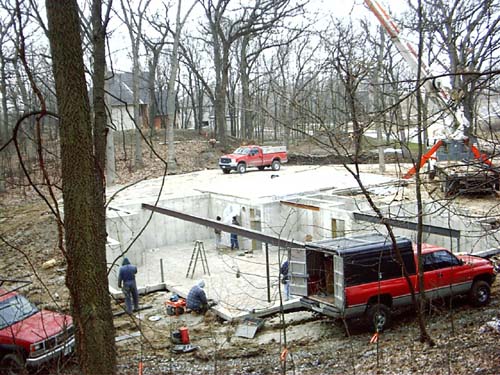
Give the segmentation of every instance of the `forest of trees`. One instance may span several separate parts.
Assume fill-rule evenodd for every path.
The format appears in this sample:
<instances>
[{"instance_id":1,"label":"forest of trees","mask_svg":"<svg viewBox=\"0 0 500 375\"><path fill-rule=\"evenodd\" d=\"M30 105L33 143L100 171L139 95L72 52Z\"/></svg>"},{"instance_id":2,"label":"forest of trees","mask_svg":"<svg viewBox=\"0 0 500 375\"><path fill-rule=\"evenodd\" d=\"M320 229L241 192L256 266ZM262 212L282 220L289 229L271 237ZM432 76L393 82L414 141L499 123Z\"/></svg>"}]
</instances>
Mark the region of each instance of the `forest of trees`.
<instances>
[{"instance_id":1,"label":"forest of trees","mask_svg":"<svg viewBox=\"0 0 500 375\"><path fill-rule=\"evenodd\" d=\"M351 157L355 162L361 153L363 133L377 129L379 147L394 146L401 148L414 160L418 160L428 135L426 130L445 108L435 106L423 89L423 82L430 80L449 87L455 105L459 103L471 125L471 133L495 146L499 118L500 2L492 0L409 0L396 16L404 36L418 50L419 64L432 67L435 71L424 77L410 68L378 23L358 1L347 16L317 8L318 2L303 0L262 0L254 1L218 0L150 1L54 0L38 1L0 0L0 192L5 191L12 178L24 175L50 207L61 227L59 246L69 264L66 282L71 294L73 315L78 328L77 341L80 367L85 374L115 374L116 365L112 319L107 287L105 251L105 175L112 162L107 151L115 129L107 102L107 81L121 71L113 64L126 58L133 77L133 103L128 103L130 116L136 124L134 168L142 167L142 141L149 136L141 119L139 93L142 73L147 72L150 127L153 117L161 116L169 145L168 168L175 169L175 129L191 125L197 130L209 124L212 134L223 146L230 140L289 143L312 137L331 153ZM414 128L420 135L420 148L412 156L407 140ZM128 36L126 46L113 44L120 32ZM63 192L65 219L58 206L58 190ZM39 182L29 180L34 168ZM353 149L346 147L346 138L355 144Z\"/></svg>"}]
</instances>

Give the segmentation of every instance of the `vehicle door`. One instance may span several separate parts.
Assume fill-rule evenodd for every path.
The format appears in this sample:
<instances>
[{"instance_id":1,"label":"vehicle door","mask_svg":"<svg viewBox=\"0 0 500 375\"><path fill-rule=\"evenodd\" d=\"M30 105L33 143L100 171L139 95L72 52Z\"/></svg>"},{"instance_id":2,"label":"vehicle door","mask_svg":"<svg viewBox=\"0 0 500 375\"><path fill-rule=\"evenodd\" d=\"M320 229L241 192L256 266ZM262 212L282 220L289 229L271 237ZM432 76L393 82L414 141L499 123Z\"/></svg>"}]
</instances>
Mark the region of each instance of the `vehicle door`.
<instances>
[{"instance_id":1,"label":"vehicle door","mask_svg":"<svg viewBox=\"0 0 500 375\"><path fill-rule=\"evenodd\" d=\"M248 156L247 165L250 166L256 167L261 165L261 156L259 148L255 147L252 147L249 152Z\"/></svg>"},{"instance_id":2,"label":"vehicle door","mask_svg":"<svg viewBox=\"0 0 500 375\"><path fill-rule=\"evenodd\" d=\"M451 280L452 284L452 290L453 294L459 294L467 292L470 288L472 284L475 275L472 269L475 266L463 262L452 254L452 255L456 260L457 265L453 267L452 272Z\"/></svg>"},{"instance_id":3,"label":"vehicle door","mask_svg":"<svg viewBox=\"0 0 500 375\"><path fill-rule=\"evenodd\" d=\"M341 310L343 310L345 303L345 295L344 274L344 270L343 257L336 255L334 255L334 261L333 265L334 269L334 305Z\"/></svg>"},{"instance_id":4,"label":"vehicle door","mask_svg":"<svg viewBox=\"0 0 500 375\"><path fill-rule=\"evenodd\" d=\"M457 258L446 249L423 254L424 285L426 296L430 299L443 298L452 294L452 286L454 269L461 264Z\"/></svg>"},{"instance_id":5,"label":"vehicle door","mask_svg":"<svg viewBox=\"0 0 500 375\"><path fill-rule=\"evenodd\" d=\"M308 285L307 258L307 254L306 250L302 249L291 249L290 254L289 264L290 284L290 295L303 296L308 296Z\"/></svg>"}]
</instances>

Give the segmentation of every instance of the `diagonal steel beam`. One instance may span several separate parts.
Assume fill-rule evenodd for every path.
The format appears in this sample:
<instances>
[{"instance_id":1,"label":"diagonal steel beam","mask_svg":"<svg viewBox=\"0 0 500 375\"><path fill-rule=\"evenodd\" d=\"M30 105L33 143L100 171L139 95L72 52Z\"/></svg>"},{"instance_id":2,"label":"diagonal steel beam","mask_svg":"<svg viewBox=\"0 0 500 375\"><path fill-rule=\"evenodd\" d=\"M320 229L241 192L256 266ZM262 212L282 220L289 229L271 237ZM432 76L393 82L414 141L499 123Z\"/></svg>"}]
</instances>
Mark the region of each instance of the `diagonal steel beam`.
<instances>
[{"instance_id":1,"label":"diagonal steel beam","mask_svg":"<svg viewBox=\"0 0 500 375\"><path fill-rule=\"evenodd\" d=\"M423 232L445 236L460 239L461 232L458 230L450 228L441 227L433 225L428 225L426 224L422 226ZM384 218L384 221L390 224L391 226L410 230L417 231L418 229L417 223L412 222L407 220L396 219ZM382 224L381 220L377 217L372 215L362 213L354 212L353 215L356 220L369 222L378 224Z\"/></svg>"}]
</instances>

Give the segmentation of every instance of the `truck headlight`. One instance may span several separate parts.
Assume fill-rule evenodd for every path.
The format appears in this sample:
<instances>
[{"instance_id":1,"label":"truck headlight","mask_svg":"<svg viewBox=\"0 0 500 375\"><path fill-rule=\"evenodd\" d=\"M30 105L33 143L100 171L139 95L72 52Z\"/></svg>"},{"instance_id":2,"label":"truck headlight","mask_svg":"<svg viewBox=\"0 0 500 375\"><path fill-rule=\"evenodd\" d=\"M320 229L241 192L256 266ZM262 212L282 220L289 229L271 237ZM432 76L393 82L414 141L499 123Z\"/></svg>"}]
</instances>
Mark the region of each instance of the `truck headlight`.
<instances>
[{"instance_id":1,"label":"truck headlight","mask_svg":"<svg viewBox=\"0 0 500 375\"><path fill-rule=\"evenodd\" d=\"M42 342L38 342L40 343L31 344L30 347L30 352L32 353L40 351L44 349L44 343Z\"/></svg>"}]
</instances>

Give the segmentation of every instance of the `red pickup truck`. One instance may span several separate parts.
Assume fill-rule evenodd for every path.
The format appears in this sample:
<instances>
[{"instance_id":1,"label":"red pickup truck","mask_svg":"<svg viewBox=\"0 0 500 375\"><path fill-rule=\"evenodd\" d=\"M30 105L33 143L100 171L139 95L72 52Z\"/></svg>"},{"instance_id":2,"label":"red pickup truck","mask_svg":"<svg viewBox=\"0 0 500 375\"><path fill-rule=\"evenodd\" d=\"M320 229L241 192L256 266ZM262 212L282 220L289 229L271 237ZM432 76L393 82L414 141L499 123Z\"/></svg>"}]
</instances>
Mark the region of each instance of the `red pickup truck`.
<instances>
[{"instance_id":1,"label":"red pickup truck","mask_svg":"<svg viewBox=\"0 0 500 375\"><path fill-rule=\"evenodd\" d=\"M350 318L363 317L373 331L381 331L391 324L391 311L396 308L413 304L407 280L403 277L401 264L397 260L390 239L380 234L372 234L348 238L338 238L315 242L307 245L306 250L292 250L290 261L291 277L290 289L292 294L303 296L300 301L304 307L337 318ZM432 301L456 295L467 295L471 303L476 306L486 305L490 299L490 288L495 279L496 273L492 262L486 259L470 255L455 255L445 248L424 243L422 249L425 296ZM397 245L415 291L418 294L416 247L408 238L397 237Z\"/></svg>"},{"instance_id":2,"label":"red pickup truck","mask_svg":"<svg viewBox=\"0 0 500 375\"><path fill-rule=\"evenodd\" d=\"M276 171L280 170L281 164L288 162L286 146L263 146L249 145L240 147L230 154L224 155L219 159L219 166L226 175L232 170L238 171L240 173L245 173L248 167L256 167L260 170L264 170L267 166Z\"/></svg>"},{"instance_id":3,"label":"red pickup truck","mask_svg":"<svg viewBox=\"0 0 500 375\"><path fill-rule=\"evenodd\" d=\"M37 368L41 365L53 359L70 354L74 351L75 344L74 329L71 316L45 310L40 310L26 298L16 292L10 292L0 289L0 373L14 374L23 373L25 368Z\"/></svg>"}]
</instances>

